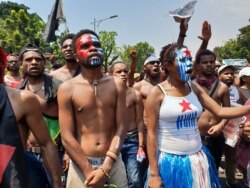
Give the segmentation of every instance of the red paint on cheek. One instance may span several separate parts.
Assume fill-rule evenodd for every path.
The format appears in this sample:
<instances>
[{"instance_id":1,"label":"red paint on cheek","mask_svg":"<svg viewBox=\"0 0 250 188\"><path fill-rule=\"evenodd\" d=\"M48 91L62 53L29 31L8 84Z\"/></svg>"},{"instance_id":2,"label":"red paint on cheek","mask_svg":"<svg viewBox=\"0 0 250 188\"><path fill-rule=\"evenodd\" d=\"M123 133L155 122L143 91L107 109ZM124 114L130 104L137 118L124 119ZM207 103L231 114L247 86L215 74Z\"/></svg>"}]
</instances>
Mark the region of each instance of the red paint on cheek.
<instances>
[{"instance_id":1,"label":"red paint on cheek","mask_svg":"<svg viewBox=\"0 0 250 188\"><path fill-rule=\"evenodd\" d=\"M92 44L93 46L93 41L91 35L84 35L80 36L77 40L76 44L77 50L77 55L82 58L85 59L87 58L88 53L91 48ZM87 48L85 49L80 48L84 45L85 46L87 46Z\"/></svg>"}]
</instances>

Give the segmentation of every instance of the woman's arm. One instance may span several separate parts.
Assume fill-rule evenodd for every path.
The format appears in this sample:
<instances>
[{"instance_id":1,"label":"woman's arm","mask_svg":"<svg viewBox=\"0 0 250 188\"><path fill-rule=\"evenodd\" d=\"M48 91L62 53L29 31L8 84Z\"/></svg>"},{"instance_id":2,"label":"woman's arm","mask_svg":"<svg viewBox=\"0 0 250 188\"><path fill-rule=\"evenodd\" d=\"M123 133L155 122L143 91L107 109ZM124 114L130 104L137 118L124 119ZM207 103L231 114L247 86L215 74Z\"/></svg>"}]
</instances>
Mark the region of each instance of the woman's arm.
<instances>
[{"instance_id":1,"label":"woman's arm","mask_svg":"<svg viewBox=\"0 0 250 188\"><path fill-rule=\"evenodd\" d=\"M250 104L249 106L233 107L223 107L221 106L212 99L200 86L194 83L192 83L192 86L197 95L200 102L204 108L208 110L215 115L220 118L230 119L240 117L242 116L250 113Z\"/></svg>"},{"instance_id":2,"label":"woman's arm","mask_svg":"<svg viewBox=\"0 0 250 188\"><path fill-rule=\"evenodd\" d=\"M159 173L158 164L157 152L158 152L157 138L158 120L159 109L160 109L162 99L164 96L162 92L160 90L158 86L155 86L148 95L146 100L145 103L145 107L147 127L147 150L149 162L150 170L149 186L152 187L161 187L162 183Z\"/></svg>"}]
</instances>

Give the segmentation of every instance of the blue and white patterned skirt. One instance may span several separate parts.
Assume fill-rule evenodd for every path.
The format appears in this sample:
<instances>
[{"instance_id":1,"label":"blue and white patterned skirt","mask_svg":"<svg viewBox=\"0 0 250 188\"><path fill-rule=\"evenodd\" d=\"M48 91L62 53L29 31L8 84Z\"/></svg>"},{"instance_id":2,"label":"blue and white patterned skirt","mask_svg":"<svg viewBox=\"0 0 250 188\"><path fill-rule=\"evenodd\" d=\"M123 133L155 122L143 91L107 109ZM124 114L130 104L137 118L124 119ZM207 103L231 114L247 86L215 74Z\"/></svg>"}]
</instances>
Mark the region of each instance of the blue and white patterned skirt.
<instances>
[{"instance_id":1,"label":"blue and white patterned skirt","mask_svg":"<svg viewBox=\"0 0 250 188\"><path fill-rule=\"evenodd\" d=\"M221 186L220 182L213 157L204 145L201 150L195 154L187 155L177 155L159 151L158 160L158 166L160 175L163 182L164 188L220 188Z\"/></svg>"}]
</instances>

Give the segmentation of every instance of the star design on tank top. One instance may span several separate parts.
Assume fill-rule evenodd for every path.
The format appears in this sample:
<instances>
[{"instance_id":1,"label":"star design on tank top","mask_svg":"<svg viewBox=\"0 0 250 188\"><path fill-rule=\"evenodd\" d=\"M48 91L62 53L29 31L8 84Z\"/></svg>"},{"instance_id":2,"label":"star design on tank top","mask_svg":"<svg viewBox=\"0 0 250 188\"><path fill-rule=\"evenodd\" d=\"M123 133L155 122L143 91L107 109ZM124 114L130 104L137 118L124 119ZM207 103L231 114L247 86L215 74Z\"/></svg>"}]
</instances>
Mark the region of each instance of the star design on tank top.
<instances>
[{"instance_id":1,"label":"star design on tank top","mask_svg":"<svg viewBox=\"0 0 250 188\"><path fill-rule=\"evenodd\" d=\"M182 112L184 112L188 110L192 110L191 106L190 108L191 103L188 102L183 99L184 100L180 103L178 103L182 106L183 106Z\"/></svg>"}]
</instances>

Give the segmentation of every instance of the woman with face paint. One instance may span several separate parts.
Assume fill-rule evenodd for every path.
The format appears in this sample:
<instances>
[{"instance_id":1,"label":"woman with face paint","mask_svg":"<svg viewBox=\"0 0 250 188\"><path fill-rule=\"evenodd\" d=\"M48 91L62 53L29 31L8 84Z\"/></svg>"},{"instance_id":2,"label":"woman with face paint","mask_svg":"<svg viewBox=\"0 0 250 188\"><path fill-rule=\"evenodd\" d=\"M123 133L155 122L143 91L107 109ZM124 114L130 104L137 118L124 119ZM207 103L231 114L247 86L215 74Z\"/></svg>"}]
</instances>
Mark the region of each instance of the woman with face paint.
<instances>
[{"instance_id":1,"label":"woman with face paint","mask_svg":"<svg viewBox=\"0 0 250 188\"><path fill-rule=\"evenodd\" d=\"M160 187L175 188L186 188L199 187L197 188L221 187L214 162L213 158L206 147L202 146L200 135L197 125L197 120L204 107L221 118L229 118L241 116L250 112L250 107L236 107L238 108L221 107L212 99L208 95L202 88L190 81L190 75L192 67L190 51L186 47L175 44L171 44L163 47L160 56L160 60L164 66L169 77L163 82L152 88L145 102L145 111L148 124L147 144L147 148L149 163L149 170L147 187L160 188Z\"/></svg>"}]
</instances>

